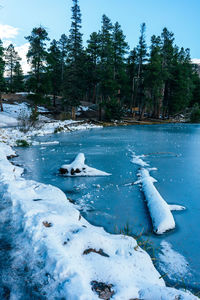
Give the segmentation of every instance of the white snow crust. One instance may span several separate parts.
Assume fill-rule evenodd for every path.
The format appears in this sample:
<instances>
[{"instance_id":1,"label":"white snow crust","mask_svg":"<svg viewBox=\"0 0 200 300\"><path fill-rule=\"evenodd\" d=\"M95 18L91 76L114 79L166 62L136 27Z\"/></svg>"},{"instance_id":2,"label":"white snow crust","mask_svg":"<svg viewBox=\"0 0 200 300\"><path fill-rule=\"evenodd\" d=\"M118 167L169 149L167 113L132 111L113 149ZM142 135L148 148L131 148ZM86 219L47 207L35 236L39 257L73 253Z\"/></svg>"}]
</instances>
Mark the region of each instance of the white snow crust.
<instances>
[{"instance_id":1,"label":"white snow crust","mask_svg":"<svg viewBox=\"0 0 200 300\"><path fill-rule=\"evenodd\" d=\"M134 239L130 237L122 235L113 235L105 232L103 228L93 226L87 222L67 199L65 194L58 188L22 178L21 176L23 169L13 165L7 160L7 156L15 154L10 147L0 142L0 177L1 183L6 191L6 195L12 200L16 226L22 227L27 240L32 246L33 253L43 258L44 262L43 267L53 280L54 290L67 299L74 300L95 300L99 299L97 294L91 288L91 281L95 280L99 282L104 282L108 284L114 284L112 288L115 293L112 298L115 300L124 300L135 298L157 300L165 299L169 300L180 299L185 300L198 299L197 297L171 288L166 287L164 281L154 267L148 254L139 247ZM84 255L84 251L89 249L102 250L106 256L91 252ZM47 299L55 299L52 293Z\"/></svg>"},{"instance_id":2,"label":"white snow crust","mask_svg":"<svg viewBox=\"0 0 200 300\"><path fill-rule=\"evenodd\" d=\"M61 166L61 169L63 169L67 171L68 172L63 175L65 176L108 176L112 174L110 174L96 169L88 166L85 163L85 156L83 153L79 153L71 164L65 164ZM78 170L78 172L75 171ZM75 173L72 172L74 171Z\"/></svg>"}]
</instances>

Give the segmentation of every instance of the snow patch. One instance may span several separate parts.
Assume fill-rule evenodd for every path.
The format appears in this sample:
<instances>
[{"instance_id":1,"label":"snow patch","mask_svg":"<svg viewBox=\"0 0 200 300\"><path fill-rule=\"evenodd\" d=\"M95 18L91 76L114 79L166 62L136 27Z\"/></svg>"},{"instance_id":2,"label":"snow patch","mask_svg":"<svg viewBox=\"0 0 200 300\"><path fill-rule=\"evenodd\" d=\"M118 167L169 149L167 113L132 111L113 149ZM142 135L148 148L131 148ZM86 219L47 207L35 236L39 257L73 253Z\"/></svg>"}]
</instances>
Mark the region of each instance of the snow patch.
<instances>
[{"instance_id":1,"label":"snow patch","mask_svg":"<svg viewBox=\"0 0 200 300\"><path fill-rule=\"evenodd\" d=\"M197 300L198 298L190 293L189 291L184 292L182 291L178 291L174 288L164 287L165 288L155 285L157 286L143 288L139 293L139 299L150 300ZM153 294L153 299L152 297Z\"/></svg>"},{"instance_id":2,"label":"snow patch","mask_svg":"<svg viewBox=\"0 0 200 300\"><path fill-rule=\"evenodd\" d=\"M174 250L172 248L171 244L167 242L165 240L161 242L161 252L159 255L159 265L161 270L171 279L175 279L177 275L179 277L184 277L184 276L189 274L189 265L184 256L183 256Z\"/></svg>"},{"instance_id":3,"label":"snow patch","mask_svg":"<svg viewBox=\"0 0 200 300\"><path fill-rule=\"evenodd\" d=\"M136 155L135 152L132 152L132 158L131 162L142 167L146 167L150 165L141 158L143 158L146 156L142 155Z\"/></svg>"},{"instance_id":4,"label":"snow patch","mask_svg":"<svg viewBox=\"0 0 200 300\"><path fill-rule=\"evenodd\" d=\"M40 142L41 145L52 145L59 144L59 141L51 141L47 142Z\"/></svg>"},{"instance_id":5,"label":"snow patch","mask_svg":"<svg viewBox=\"0 0 200 300\"><path fill-rule=\"evenodd\" d=\"M187 209L183 206L179 205L169 205L170 210L173 211L178 211L185 210Z\"/></svg>"}]
</instances>

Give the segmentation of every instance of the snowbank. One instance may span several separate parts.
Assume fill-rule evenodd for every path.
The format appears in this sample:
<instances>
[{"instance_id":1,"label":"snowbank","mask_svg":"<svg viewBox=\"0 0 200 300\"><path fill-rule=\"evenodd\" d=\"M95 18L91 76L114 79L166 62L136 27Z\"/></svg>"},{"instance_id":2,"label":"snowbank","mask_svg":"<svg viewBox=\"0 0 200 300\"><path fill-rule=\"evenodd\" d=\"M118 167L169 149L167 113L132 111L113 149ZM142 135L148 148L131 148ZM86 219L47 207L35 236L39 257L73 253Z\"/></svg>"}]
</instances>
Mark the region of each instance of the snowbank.
<instances>
[{"instance_id":1,"label":"snowbank","mask_svg":"<svg viewBox=\"0 0 200 300\"><path fill-rule=\"evenodd\" d=\"M104 172L88 166L85 163L85 156L83 153L79 153L71 164L66 164L61 166L60 171L61 174L65 176L107 176L111 175L111 174Z\"/></svg>"},{"instance_id":2,"label":"snowbank","mask_svg":"<svg viewBox=\"0 0 200 300\"><path fill-rule=\"evenodd\" d=\"M122 235L112 235L107 233L101 228L93 226L87 222L67 199L65 194L57 188L50 185L46 185L29 180L26 180L21 177L22 169L9 163L6 157L14 154L11 148L4 144L0 143L0 177L1 183L6 191L6 196L12 200L13 206L13 212L17 225L23 228L27 241L31 243L33 252L43 258L44 262L42 267L48 275L47 286L53 282L55 296L56 295L72 300L92 300L99 299L98 295L92 288L91 282L101 282L112 285L112 289L114 293L112 299L121 300L134 298L151 299L157 300L162 298L168 300L177 298L184 300L197 299L195 296L187 294L177 290L166 287L164 281L154 267L148 254L139 247L133 238ZM48 299L55 299L54 294L47 295ZM45 285L41 288L45 289Z\"/></svg>"},{"instance_id":3,"label":"snowbank","mask_svg":"<svg viewBox=\"0 0 200 300\"><path fill-rule=\"evenodd\" d=\"M16 126L18 123L19 122L15 119L17 118L11 117L6 113L2 112L0 112L0 127L12 126Z\"/></svg>"},{"instance_id":4,"label":"snowbank","mask_svg":"<svg viewBox=\"0 0 200 300\"><path fill-rule=\"evenodd\" d=\"M175 222L173 217L171 211L170 207L165 201L155 187L153 183L157 181L152 177L151 177L148 170L143 168L139 171L139 173L140 181L142 185L142 189L144 193L147 203L150 214L152 220L154 232L157 234L162 234L167 231L171 229L175 228Z\"/></svg>"}]
</instances>

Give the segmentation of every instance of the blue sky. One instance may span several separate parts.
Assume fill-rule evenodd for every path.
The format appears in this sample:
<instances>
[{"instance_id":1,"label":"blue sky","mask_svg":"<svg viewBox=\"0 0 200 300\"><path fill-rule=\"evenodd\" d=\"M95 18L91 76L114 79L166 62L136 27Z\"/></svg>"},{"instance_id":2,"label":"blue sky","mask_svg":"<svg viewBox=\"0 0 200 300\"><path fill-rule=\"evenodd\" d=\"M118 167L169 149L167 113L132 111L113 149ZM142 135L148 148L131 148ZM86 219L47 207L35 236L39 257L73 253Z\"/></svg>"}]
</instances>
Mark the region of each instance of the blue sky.
<instances>
[{"instance_id":1,"label":"blue sky","mask_svg":"<svg viewBox=\"0 0 200 300\"><path fill-rule=\"evenodd\" d=\"M79 0L82 14L82 31L84 34L84 41L86 41L92 31L99 31L101 24L101 19L103 12L114 22L119 21L130 46L132 48L137 44L139 35L140 25L144 21L147 26L147 30L146 34L148 44L152 34L160 34L162 30L165 26L170 30L174 32L176 38L175 42L179 46L187 47L191 49L191 58L200 58L200 19L199 15L200 9L200 0L123 0ZM68 34L71 22L71 10L72 0L0 0L1 10L0 26L4 25L4 40L6 35L5 24L17 28L18 28L13 36L7 36L7 40L10 40L18 46L23 46L26 42L24 36L29 35L34 26L43 25L47 30L51 39L54 38L58 39L62 33ZM0 38L1 36L1 27L0 28Z\"/></svg>"}]
</instances>

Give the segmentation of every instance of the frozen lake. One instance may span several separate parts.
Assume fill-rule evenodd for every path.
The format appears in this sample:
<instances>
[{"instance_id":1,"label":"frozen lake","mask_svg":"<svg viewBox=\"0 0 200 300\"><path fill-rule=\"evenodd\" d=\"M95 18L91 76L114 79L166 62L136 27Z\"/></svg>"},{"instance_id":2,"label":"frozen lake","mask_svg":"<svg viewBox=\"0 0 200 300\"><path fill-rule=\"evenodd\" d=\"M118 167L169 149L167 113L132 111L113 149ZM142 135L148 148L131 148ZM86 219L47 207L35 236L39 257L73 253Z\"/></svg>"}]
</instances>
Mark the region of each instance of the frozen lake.
<instances>
[{"instance_id":1,"label":"frozen lake","mask_svg":"<svg viewBox=\"0 0 200 300\"><path fill-rule=\"evenodd\" d=\"M145 239L152 243L152 250L156 258L156 265L162 275L173 285L178 282L180 286L188 286L198 291L200 287L200 261L199 257L200 239L200 220L199 216L200 210L200 125L180 124L114 127L69 133L62 133L49 136L39 137L35 140L44 143L30 148L17 148L18 158L14 158L15 162L24 166L26 178L57 186L65 192L67 196L74 201L85 218L93 224L104 227L108 232L117 233L124 229L127 223L133 234L138 235L142 232ZM179 204L187 207L186 211L173 212L176 224L176 229L159 237L153 234L151 220L139 186L130 184L136 181L139 167L131 162L132 152L138 155L145 154L144 161L148 162L151 167L156 167L158 171L152 171L151 175L159 181L154 184L168 204ZM80 177L72 178L59 176L58 171L61 165L70 163L79 152L83 152L86 157L86 163L90 166L112 174L112 176L104 177ZM58 144L48 144L49 141L59 141Z\"/></svg>"}]
</instances>

